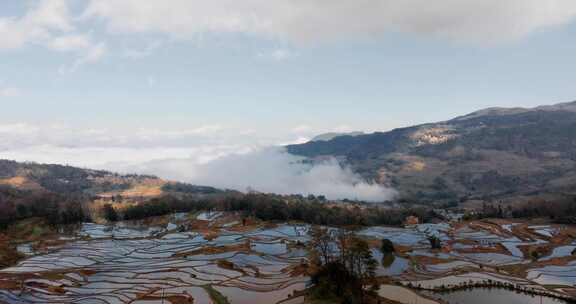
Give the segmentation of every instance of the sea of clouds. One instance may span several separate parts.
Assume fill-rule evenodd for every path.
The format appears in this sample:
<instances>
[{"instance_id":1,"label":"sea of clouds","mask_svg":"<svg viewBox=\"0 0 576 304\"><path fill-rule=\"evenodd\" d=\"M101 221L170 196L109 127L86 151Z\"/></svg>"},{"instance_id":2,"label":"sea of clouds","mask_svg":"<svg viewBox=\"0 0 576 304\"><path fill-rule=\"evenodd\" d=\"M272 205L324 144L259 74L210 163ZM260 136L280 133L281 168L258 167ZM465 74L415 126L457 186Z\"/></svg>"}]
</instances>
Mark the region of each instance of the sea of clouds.
<instances>
[{"instance_id":1,"label":"sea of clouds","mask_svg":"<svg viewBox=\"0 0 576 304\"><path fill-rule=\"evenodd\" d=\"M324 195L330 199L353 199L376 202L386 201L396 195L394 190L363 179L344 164L339 163L336 159L326 159L319 162L308 162L302 157L289 154L281 143L290 143L289 138L262 139L255 135L247 137L225 129L204 126L186 130L174 131L148 130L125 131L70 128L62 125L40 126L25 124L0 125L0 158L41 163L66 164L85 168L104 169L122 173L151 174L167 179L242 191L252 190L283 194ZM298 142L305 141L302 137L296 136Z\"/></svg>"}]
</instances>

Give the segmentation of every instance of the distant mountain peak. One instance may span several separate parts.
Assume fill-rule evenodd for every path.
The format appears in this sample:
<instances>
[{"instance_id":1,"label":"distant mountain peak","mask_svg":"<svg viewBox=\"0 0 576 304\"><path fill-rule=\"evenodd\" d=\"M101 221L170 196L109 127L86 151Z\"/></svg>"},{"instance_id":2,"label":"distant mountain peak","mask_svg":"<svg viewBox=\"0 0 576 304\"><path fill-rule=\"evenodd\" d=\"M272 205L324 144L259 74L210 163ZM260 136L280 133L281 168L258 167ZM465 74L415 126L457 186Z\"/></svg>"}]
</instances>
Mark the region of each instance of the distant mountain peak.
<instances>
[{"instance_id":1,"label":"distant mountain peak","mask_svg":"<svg viewBox=\"0 0 576 304\"><path fill-rule=\"evenodd\" d=\"M331 132L318 135L314 137L311 141L329 141L337 137L344 136L355 136L364 135L365 133L360 131L357 131L353 132Z\"/></svg>"},{"instance_id":2,"label":"distant mountain peak","mask_svg":"<svg viewBox=\"0 0 576 304\"><path fill-rule=\"evenodd\" d=\"M559 103L554 105L542 106L541 106L534 108L534 110L555 111L565 111L576 112L576 101L571 101L573 102Z\"/></svg>"},{"instance_id":3,"label":"distant mountain peak","mask_svg":"<svg viewBox=\"0 0 576 304\"><path fill-rule=\"evenodd\" d=\"M516 107L512 108L500 107L492 107L476 111L466 115L454 118L453 120L462 120L480 117L483 116L493 116L512 115L530 112L539 111L563 111L576 112L576 101L561 103L550 105L546 105L530 108Z\"/></svg>"}]
</instances>

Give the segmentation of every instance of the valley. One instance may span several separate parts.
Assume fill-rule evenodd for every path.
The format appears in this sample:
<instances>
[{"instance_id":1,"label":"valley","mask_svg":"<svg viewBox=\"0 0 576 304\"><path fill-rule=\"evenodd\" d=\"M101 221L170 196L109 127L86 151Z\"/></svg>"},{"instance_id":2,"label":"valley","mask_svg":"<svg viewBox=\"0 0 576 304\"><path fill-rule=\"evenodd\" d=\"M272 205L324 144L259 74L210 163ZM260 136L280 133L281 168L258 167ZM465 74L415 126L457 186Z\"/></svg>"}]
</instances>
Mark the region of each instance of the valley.
<instances>
[{"instance_id":1,"label":"valley","mask_svg":"<svg viewBox=\"0 0 576 304\"><path fill-rule=\"evenodd\" d=\"M150 175L120 174L106 171L0 160L0 302L11 304L39 303L150 304L163 303L270 304L330 304L335 303L400 304L482 304L489 300L510 303L575 303L576 291L576 209L574 145L575 141L576 103L529 109L487 109L440 123L428 124L378 133L333 133L322 135L305 144L286 146L286 150L310 165L332 158L363 178L399 192L387 201L331 200L322 195L262 193L251 189L244 192L167 180Z\"/></svg>"},{"instance_id":2,"label":"valley","mask_svg":"<svg viewBox=\"0 0 576 304\"><path fill-rule=\"evenodd\" d=\"M247 303L317 303L309 297L310 280L309 249L312 225L295 222L270 222L243 218L236 213L215 211L187 213L178 213L150 219L146 222L119 222L112 224L83 223L68 231L52 235L52 239L18 244L17 250L25 257L15 265L0 270L0 301L11 303ZM413 298L420 297L419 303L483 303L486 296L510 299L510 303L567 303L576 293L576 256L572 254L576 248L576 227L546 223L542 220L518 221L500 219L463 221L454 213L454 220L397 227L385 226L357 227L352 232L366 240L377 263L374 281L378 288L373 299L382 303L413 303ZM396 246L393 255L383 254L379 248L382 239L389 239ZM428 239L431 235L437 237L443 245L437 249L431 249ZM333 232L345 228L332 227Z\"/></svg>"},{"instance_id":3,"label":"valley","mask_svg":"<svg viewBox=\"0 0 576 304\"><path fill-rule=\"evenodd\" d=\"M574 41L576 30L576 0L210 0L0 0L0 304L576 304L576 121Z\"/></svg>"}]
</instances>

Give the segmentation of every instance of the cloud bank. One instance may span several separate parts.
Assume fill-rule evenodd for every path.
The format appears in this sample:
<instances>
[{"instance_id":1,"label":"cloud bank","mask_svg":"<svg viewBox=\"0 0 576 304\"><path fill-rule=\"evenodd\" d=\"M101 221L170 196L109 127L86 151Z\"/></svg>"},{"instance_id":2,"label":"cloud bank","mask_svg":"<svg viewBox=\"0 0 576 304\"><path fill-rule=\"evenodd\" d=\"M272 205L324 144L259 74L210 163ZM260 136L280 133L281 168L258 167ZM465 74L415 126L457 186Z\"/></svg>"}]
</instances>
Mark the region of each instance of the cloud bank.
<instances>
[{"instance_id":1,"label":"cloud bank","mask_svg":"<svg viewBox=\"0 0 576 304\"><path fill-rule=\"evenodd\" d=\"M32 2L28 7L27 11L21 16L0 17L0 50L5 49L18 49L28 45L39 45L55 52L68 53L72 53L78 57L72 65L68 67L61 67L61 72L65 71L69 72L77 69L82 65L96 62L102 58L105 54L106 48L105 43L101 42L98 43L92 40L91 34L81 33L76 25L76 21L70 9L70 3L66 0L40 0Z\"/></svg>"},{"instance_id":2,"label":"cloud bank","mask_svg":"<svg viewBox=\"0 0 576 304\"><path fill-rule=\"evenodd\" d=\"M250 188L258 191L285 194L324 195L331 199L355 199L379 202L389 199L394 195L394 191L385 187L367 182L333 159L312 165L304 162L302 158L289 154L277 144L284 142L294 142L288 139L302 137L287 130L288 137L263 139L253 134L248 138L241 135L244 131L219 125L207 125L177 130L156 129L118 130L72 128L65 125L39 125L22 123L0 124L0 158L21 161L33 161L41 163L56 163L96 169L104 169L122 173L133 173L152 174L163 178L191 183L245 191Z\"/></svg>"},{"instance_id":3,"label":"cloud bank","mask_svg":"<svg viewBox=\"0 0 576 304\"><path fill-rule=\"evenodd\" d=\"M167 178L198 184L243 191L251 189L262 192L268 192L282 194L305 194L324 195L330 199L353 199L376 202L386 201L394 197L395 191L380 185L367 182L348 168L342 166L334 159L325 160L319 163L311 164L302 161L305 159L290 154L280 147L270 147L253 150L247 153L233 153L204 163L200 163L193 159L170 159L153 161L133 167L129 171L157 174Z\"/></svg>"},{"instance_id":4,"label":"cloud bank","mask_svg":"<svg viewBox=\"0 0 576 304\"><path fill-rule=\"evenodd\" d=\"M269 51L260 51L256 56L277 61L282 61L297 55L297 47L305 45L320 45L327 43L370 38L377 39L385 38L387 33L406 33L480 45L489 45L520 39L532 33L571 23L576 16L576 1L569 0L384 0L187 0L144 1L137 0L30 0L19 15L0 16L0 50L11 50L31 46L39 46L51 51L74 56L74 60L58 69L61 74L74 72L84 65L96 63L110 54L122 53L125 58L140 59L148 56L158 49L174 41L183 40L194 41L201 45L211 37L226 37L227 33L258 39L281 46ZM143 49L119 48L117 44L124 44L127 40L143 42L149 44Z\"/></svg>"},{"instance_id":5,"label":"cloud bank","mask_svg":"<svg viewBox=\"0 0 576 304\"><path fill-rule=\"evenodd\" d=\"M274 1L264 0L214 0L210 1L196 0L143 1L137 0L91 0L83 14L84 19L96 19L104 21L110 32L141 33L156 33L167 34L174 38L189 38L204 33L239 33L297 43L316 43L326 41L381 35L387 32L406 32L477 43L488 43L520 38L531 33L548 27L561 25L572 21L576 14L576 3L572 0L441 0L437 1L419 0L281 0Z\"/></svg>"},{"instance_id":6,"label":"cloud bank","mask_svg":"<svg viewBox=\"0 0 576 304\"><path fill-rule=\"evenodd\" d=\"M14 87L1 87L0 85L0 98L4 97L7 98L14 97L18 97L22 95L22 91L18 88ZM1 82L0 84L1 86Z\"/></svg>"}]
</instances>

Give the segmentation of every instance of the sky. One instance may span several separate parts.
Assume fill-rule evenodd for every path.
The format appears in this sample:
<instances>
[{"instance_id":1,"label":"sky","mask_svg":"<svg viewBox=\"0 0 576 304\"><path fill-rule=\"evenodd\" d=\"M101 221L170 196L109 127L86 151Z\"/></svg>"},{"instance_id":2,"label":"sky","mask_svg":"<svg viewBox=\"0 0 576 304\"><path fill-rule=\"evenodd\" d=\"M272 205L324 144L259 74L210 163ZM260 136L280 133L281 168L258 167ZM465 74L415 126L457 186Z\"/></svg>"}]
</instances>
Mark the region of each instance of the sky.
<instances>
[{"instance_id":1,"label":"sky","mask_svg":"<svg viewBox=\"0 0 576 304\"><path fill-rule=\"evenodd\" d=\"M480 109L494 106L527 107L573 100L576 41L576 3L572 0L418 0L161 0L0 0L0 157L26 161L61 163L123 171L159 173L158 161L180 159L203 164L232 155L266 151L272 146L303 142L323 132L380 131L421 123L445 120ZM187 179L182 173L163 173L170 178Z\"/></svg>"}]
</instances>

